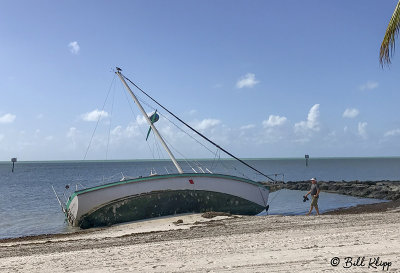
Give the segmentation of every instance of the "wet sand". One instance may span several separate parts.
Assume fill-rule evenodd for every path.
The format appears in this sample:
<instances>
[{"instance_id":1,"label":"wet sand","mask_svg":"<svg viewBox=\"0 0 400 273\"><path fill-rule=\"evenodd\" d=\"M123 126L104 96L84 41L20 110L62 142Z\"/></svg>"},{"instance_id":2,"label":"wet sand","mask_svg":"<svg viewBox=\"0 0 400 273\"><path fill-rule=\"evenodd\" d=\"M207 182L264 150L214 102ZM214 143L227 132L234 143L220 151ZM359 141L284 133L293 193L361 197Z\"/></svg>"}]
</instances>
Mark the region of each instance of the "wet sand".
<instances>
[{"instance_id":1,"label":"wet sand","mask_svg":"<svg viewBox=\"0 0 400 273\"><path fill-rule=\"evenodd\" d=\"M375 208L367 207L356 213L351 213L352 209L316 216L221 216L210 219L203 218L198 214L162 218L75 233L0 240L0 272L172 272L322 272L326 271L341 272L375 272L389 269L389 272L400 272L400 213L399 204L388 202L384 208L380 203ZM359 264L346 269L346 257L352 257L354 263L359 256ZM340 258L339 266L332 266L331 262L334 257ZM370 258L373 263L379 256L379 261L369 266ZM180 219L184 222L180 224L173 223Z\"/></svg>"}]
</instances>

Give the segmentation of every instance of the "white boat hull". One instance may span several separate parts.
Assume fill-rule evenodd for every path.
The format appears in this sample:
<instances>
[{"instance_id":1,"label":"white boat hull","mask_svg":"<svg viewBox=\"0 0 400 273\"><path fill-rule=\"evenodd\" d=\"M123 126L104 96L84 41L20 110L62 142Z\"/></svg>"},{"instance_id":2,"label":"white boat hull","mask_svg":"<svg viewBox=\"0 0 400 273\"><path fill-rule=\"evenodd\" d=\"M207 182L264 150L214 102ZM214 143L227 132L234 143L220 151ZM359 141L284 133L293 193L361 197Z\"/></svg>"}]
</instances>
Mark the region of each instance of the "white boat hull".
<instances>
[{"instance_id":1,"label":"white boat hull","mask_svg":"<svg viewBox=\"0 0 400 273\"><path fill-rule=\"evenodd\" d=\"M106 225L122 222L177 213L190 212L199 212L212 210L219 211L225 211L238 214L257 214L265 208L268 200L269 189L256 182L238 177L216 174L174 174L140 178L112 183L75 192L68 201L66 212L69 223L74 226L87 227Z\"/></svg>"}]
</instances>

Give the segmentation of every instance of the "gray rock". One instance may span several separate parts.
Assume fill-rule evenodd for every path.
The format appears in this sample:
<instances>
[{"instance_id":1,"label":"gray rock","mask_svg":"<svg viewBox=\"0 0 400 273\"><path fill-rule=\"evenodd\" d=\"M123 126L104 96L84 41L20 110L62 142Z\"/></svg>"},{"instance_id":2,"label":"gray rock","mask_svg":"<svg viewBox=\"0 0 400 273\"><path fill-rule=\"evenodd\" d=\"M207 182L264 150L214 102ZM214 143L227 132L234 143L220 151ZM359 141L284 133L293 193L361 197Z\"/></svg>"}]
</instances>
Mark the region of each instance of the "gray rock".
<instances>
[{"instance_id":1,"label":"gray rock","mask_svg":"<svg viewBox=\"0 0 400 273\"><path fill-rule=\"evenodd\" d=\"M327 182L323 181L319 181L318 184L322 191L332 192L347 195L358 197L362 197L379 199L394 200L400 200L400 181L340 181L342 182L335 181L331 181ZM276 191L282 189L299 190L304 191L309 191L311 183L308 181L290 181L286 183L278 182L280 183L262 183L265 185L269 186L271 192Z\"/></svg>"}]
</instances>

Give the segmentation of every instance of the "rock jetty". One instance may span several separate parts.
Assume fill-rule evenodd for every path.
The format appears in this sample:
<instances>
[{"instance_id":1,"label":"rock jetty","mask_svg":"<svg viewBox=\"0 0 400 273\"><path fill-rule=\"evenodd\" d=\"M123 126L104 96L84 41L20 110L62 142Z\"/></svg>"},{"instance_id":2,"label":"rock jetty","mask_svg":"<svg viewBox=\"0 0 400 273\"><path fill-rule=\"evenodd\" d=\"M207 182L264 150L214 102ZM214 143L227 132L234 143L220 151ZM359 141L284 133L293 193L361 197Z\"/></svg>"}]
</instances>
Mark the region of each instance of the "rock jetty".
<instances>
[{"instance_id":1,"label":"rock jetty","mask_svg":"<svg viewBox=\"0 0 400 273\"><path fill-rule=\"evenodd\" d=\"M343 181L339 182L335 181L318 181L318 185L319 185L322 191L336 193L358 197L362 197L379 199L394 200L400 200L400 181ZM310 188L310 181L290 181L286 183L279 182L277 183L262 183L270 187L271 192L283 189L297 190L308 191Z\"/></svg>"}]
</instances>

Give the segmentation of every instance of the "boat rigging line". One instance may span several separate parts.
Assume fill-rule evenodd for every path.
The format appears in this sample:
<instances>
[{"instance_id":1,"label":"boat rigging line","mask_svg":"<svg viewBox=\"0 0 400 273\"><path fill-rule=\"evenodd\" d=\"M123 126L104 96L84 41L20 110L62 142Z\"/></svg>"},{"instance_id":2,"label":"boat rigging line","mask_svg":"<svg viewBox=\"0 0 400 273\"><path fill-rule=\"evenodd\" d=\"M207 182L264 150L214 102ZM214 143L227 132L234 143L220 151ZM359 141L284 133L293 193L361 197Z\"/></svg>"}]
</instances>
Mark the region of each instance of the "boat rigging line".
<instances>
[{"instance_id":1,"label":"boat rigging line","mask_svg":"<svg viewBox=\"0 0 400 273\"><path fill-rule=\"evenodd\" d=\"M208 138L196 130L188 124L174 114L154 99L138 86L128 78L120 72L123 70L117 67L116 68L117 72L115 73L119 73L122 77L128 81L151 100L162 108L175 118L204 139L225 153L258 173L274 182L275 182L275 180L269 176L260 171L255 168L229 152Z\"/></svg>"},{"instance_id":2,"label":"boat rigging line","mask_svg":"<svg viewBox=\"0 0 400 273\"><path fill-rule=\"evenodd\" d=\"M214 154L216 154L212 151L206 146L191 135L189 134L184 130L176 124L165 115L161 112L158 112L158 114L159 114L163 117L178 129L189 137L193 139L195 141L200 145L202 146L211 153ZM146 105L150 108L154 110L156 110L155 108L139 97L138 96L138 100L142 103Z\"/></svg>"},{"instance_id":3,"label":"boat rigging line","mask_svg":"<svg viewBox=\"0 0 400 273\"><path fill-rule=\"evenodd\" d=\"M103 116L104 115L100 114L98 117L95 128L94 129L90 140L84 156L83 160L86 160L87 155L94 137L96 131L98 127L100 120ZM103 104L102 110L101 114L102 112L103 113L105 106L111 91L113 85L116 79L116 77L114 77L111 83L108 91L107 94L106 98Z\"/></svg>"},{"instance_id":4,"label":"boat rigging line","mask_svg":"<svg viewBox=\"0 0 400 273\"><path fill-rule=\"evenodd\" d=\"M133 117L135 118L137 116L134 110L134 109L131 104L131 99L130 101L126 92L123 92L124 95L127 102L129 106ZM157 159L156 158L154 154L154 152L149 143L146 140L146 143L150 152L151 152L152 156L153 159ZM143 137L145 136L144 132L143 132L141 127L139 126L140 133L141 133ZM122 86L122 83L121 84Z\"/></svg>"},{"instance_id":5,"label":"boat rigging line","mask_svg":"<svg viewBox=\"0 0 400 273\"><path fill-rule=\"evenodd\" d=\"M121 72L120 73L121 69L119 68L118 67L116 73L125 87L135 102L153 131L166 151L173 162L176 168L180 174L183 174L183 171L173 154L171 152L169 148L166 144L164 140L159 133L157 129L151 121L143 107L140 103L135 95L126 82Z\"/></svg>"}]
</instances>

